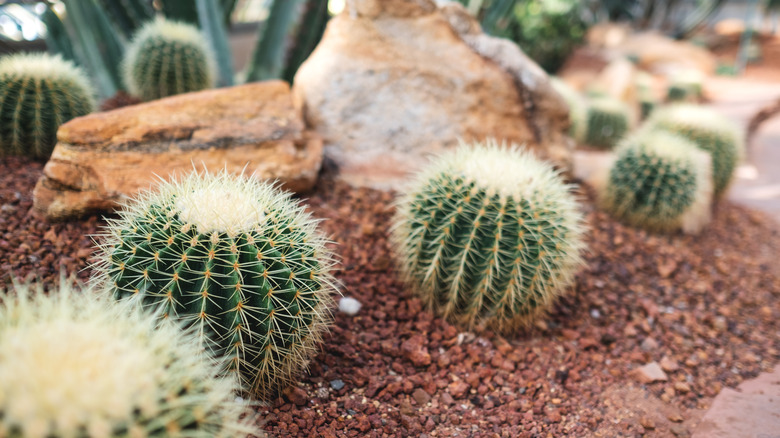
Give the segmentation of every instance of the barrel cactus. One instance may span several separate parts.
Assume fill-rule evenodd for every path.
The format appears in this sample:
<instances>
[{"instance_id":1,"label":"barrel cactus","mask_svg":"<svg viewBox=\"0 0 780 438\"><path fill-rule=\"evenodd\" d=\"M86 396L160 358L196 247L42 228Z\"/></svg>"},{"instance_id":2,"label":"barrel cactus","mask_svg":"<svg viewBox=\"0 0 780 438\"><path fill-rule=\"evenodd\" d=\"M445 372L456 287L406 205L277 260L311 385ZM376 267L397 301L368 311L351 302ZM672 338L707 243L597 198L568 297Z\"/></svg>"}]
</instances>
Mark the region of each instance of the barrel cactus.
<instances>
[{"instance_id":1,"label":"barrel cactus","mask_svg":"<svg viewBox=\"0 0 780 438\"><path fill-rule=\"evenodd\" d=\"M650 113L656 108L658 101L655 96L654 91L653 77L649 74L644 72L638 72L635 79L636 94L638 98L640 111L640 119L643 120L649 117Z\"/></svg>"},{"instance_id":2,"label":"barrel cactus","mask_svg":"<svg viewBox=\"0 0 780 438\"><path fill-rule=\"evenodd\" d=\"M714 193L717 198L724 193L731 181L735 170L743 152L743 135L739 128L730 120L711 109L692 104L677 104L662 109L658 109L648 121L646 129L662 130L667 131L683 136L711 155L712 167L712 174L714 181Z\"/></svg>"},{"instance_id":3,"label":"barrel cactus","mask_svg":"<svg viewBox=\"0 0 780 438\"><path fill-rule=\"evenodd\" d=\"M686 101L697 102L703 98L703 76L697 71L689 71L685 71L679 72L671 77L668 85L667 94L667 100L671 102Z\"/></svg>"},{"instance_id":4,"label":"barrel cactus","mask_svg":"<svg viewBox=\"0 0 780 438\"><path fill-rule=\"evenodd\" d=\"M582 261L580 255L583 245L584 224L570 186L565 183L550 165L535 158L530 152L514 147L500 146L492 141L485 144L465 145L441 156L423 170L399 200L392 230L392 242L402 275L410 286L415 289L429 308L451 321L469 328L488 328L507 333L529 324L549 307L571 282Z\"/></svg>"},{"instance_id":5,"label":"barrel cactus","mask_svg":"<svg viewBox=\"0 0 780 438\"><path fill-rule=\"evenodd\" d=\"M569 109L569 116L570 120L569 135L577 141L583 141L586 132L587 104L583 96L559 78L551 77L551 84L553 88L563 99Z\"/></svg>"},{"instance_id":6,"label":"barrel cactus","mask_svg":"<svg viewBox=\"0 0 780 438\"><path fill-rule=\"evenodd\" d=\"M159 17L145 25L135 34L126 52L123 62L124 81L130 93L144 100L152 100L172 95L210 88L214 86L216 75L216 63L214 55L207 43L205 38L196 27L185 23L167 20Z\"/></svg>"},{"instance_id":7,"label":"barrel cactus","mask_svg":"<svg viewBox=\"0 0 780 438\"><path fill-rule=\"evenodd\" d=\"M227 357L225 368L235 372L253 394L265 399L271 397L305 367L330 319L330 306L334 281L330 273L332 258L325 246L326 240L317 230L317 222L285 192L251 178L223 173L194 173L160 184L158 190L146 193L124 204L117 219L110 220L100 245L102 261L96 266L96 282L107 282L117 299L129 297L165 317L175 317L197 327L204 345L219 356Z\"/></svg>"},{"instance_id":8,"label":"barrel cactus","mask_svg":"<svg viewBox=\"0 0 780 438\"><path fill-rule=\"evenodd\" d=\"M609 97L601 97L592 99L588 107L587 116L587 123L585 139L586 144L599 148L610 149L622 139L629 129L630 125L630 111L626 104L619 100Z\"/></svg>"},{"instance_id":9,"label":"barrel cactus","mask_svg":"<svg viewBox=\"0 0 780 438\"><path fill-rule=\"evenodd\" d=\"M216 368L201 352L195 333L184 333L172 324L158 324L157 318L139 311L138 306L119 305L94 293L74 291L71 286L63 285L45 295L40 288L27 285L18 287L15 295L0 294L0 437L101 437L244 437L250 433L263 437L250 408L235 401L236 380L218 377Z\"/></svg>"},{"instance_id":10,"label":"barrel cactus","mask_svg":"<svg viewBox=\"0 0 780 438\"><path fill-rule=\"evenodd\" d=\"M38 159L48 159L56 142L56 134L59 126L71 119L91 112L95 109L94 91L82 71L71 62L64 60L60 57L46 54L21 53L3 57L0 61L0 156L16 155L27 156Z\"/></svg>"},{"instance_id":11,"label":"barrel cactus","mask_svg":"<svg viewBox=\"0 0 780 438\"><path fill-rule=\"evenodd\" d=\"M692 233L698 232L708 222L712 195L712 186L709 156L683 137L661 131L643 131L624 140L616 152L616 158L610 169L605 182L600 188L599 198L603 207L615 217L632 225L655 231L673 231L679 229Z\"/></svg>"}]
</instances>

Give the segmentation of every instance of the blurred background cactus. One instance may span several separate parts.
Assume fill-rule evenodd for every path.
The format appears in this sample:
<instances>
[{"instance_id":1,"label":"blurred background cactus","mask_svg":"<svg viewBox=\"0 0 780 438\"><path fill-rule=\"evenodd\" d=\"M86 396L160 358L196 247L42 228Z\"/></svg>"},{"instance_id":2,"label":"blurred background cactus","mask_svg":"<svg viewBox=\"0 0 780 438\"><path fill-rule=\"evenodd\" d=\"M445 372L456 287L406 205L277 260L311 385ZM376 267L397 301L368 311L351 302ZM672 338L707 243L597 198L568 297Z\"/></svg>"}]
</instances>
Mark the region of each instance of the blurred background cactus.
<instances>
[{"instance_id":1,"label":"blurred background cactus","mask_svg":"<svg viewBox=\"0 0 780 438\"><path fill-rule=\"evenodd\" d=\"M714 193L717 198L725 192L733 177L735 170L744 151L744 133L730 120L712 109L692 104L677 104L655 111L647 123L647 129L662 130L674 133L686 138L698 147L711 155L712 163L712 175L714 182Z\"/></svg>"},{"instance_id":2,"label":"blurred background cactus","mask_svg":"<svg viewBox=\"0 0 780 438\"><path fill-rule=\"evenodd\" d=\"M48 30L46 39L48 50L71 60L84 67L92 78L101 97L108 98L125 88L120 67L121 60L132 36L146 23L158 16L198 26L205 36L204 40L216 57L217 75L216 86L228 86L237 82L281 78L291 82L297 69L318 43L330 16L327 0L274 0L267 2L266 15L258 15L256 2L236 0L195 0L188 2L173 0L154 1L150 0L63 0L47 3L41 18ZM257 31L254 44L240 43L239 50L247 50L253 54L245 66L233 57L228 31L236 32ZM259 27L237 23L242 16L261 17ZM244 72L235 73L238 67L244 68Z\"/></svg>"},{"instance_id":3,"label":"blurred background cactus","mask_svg":"<svg viewBox=\"0 0 780 438\"><path fill-rule=\"evenodd\" d=\"M110 220L101 248L102 262L97 268L96 281L107 283L117 298L132 297L162 316L179 318L196 327L204 345L226 360L225 367L236 372L251 392L264 399L270 398L306 366L330 320L330 304L334 281L330 274L332 260L314 220L286 193L256 179L222 173L215 175L193 173L177 181L162 183L157 191L145 194L127 203L116 220Z\"/></svg>"},{"instance_id":4,"label":"blurred background cactus","mask_svg":"<svg viewBox=\"0 0 780 438\"><path fill-rule=\"evenodd\" d=\"M94 92L83 72L70 62L44 53L34 54L20 54L4 56L0 61L0 156L17 155L27 156L39 159L48 159L56 142L56 133L59 126L71 119L91 112L95 109Z\"/></svg>"},{"instance_id":5,"label":"blurred background cactus","mask_svg":"<svg viewBox=\"0 0 780 438\"><path fill-rule=\"evenodd\" d=\"M679 136L661 131L643 131L624 140L619 147L605 183L599 186L600 202L606 210L619 219L632 225L655 231L673 231L681 228L688 232L696 233L708 222L712 195L712 183L709 157L689 141Z\"/></svg>"},{"instance_id":6,"label":"blurred background cactus","mask_svg":"<svg viewBox=\"0 0 780 438\"><path fill-rule=\"evenodd\" d=\"M62 285L46 294L32 286L18 286L15 294L0 292L0 437L169 437L174 436L239 438L250 434L265 436L254 420L256 416L248 406L235 401L235 394L239 389L235 380L217 377L218 371L201 350L196 335L169 323L159 324L154 316L144 314L135 306L119 305L90 291L76 292L63 281Z\"/></svg>"},{"instance_id":7,"label":"blurred background cactus","mask_svg":"<svg viewBox=\"0 0 780 438\"><path fill-rule=\"evenodd\" d=\"M551 84L555 90L565 101L569 109L569 116L570 122L569 135L579 142L584 141L587 130L588 105L584 97L565 82L559 78L555 77L551 77Z\"/></svg>"},{"instance_id":8,"label":"blurred background cactus","mask_svg":"<svg viewBox=\"0 0 780 438\"><path fill-rule=\"evenodd\" d=\"M703 89L704 78L700 72L693 70L679 72L671 76L667 91L667 101L674 102L686 101L695 103L702 100L704 96Z\"/></svg>"},{"instance_id":9,"label":"blurred background cactus","mask_svg":"<svg viewBox=\"0 0 780 438\"><path fill-rule=\"evenodd\" d=\"M571 190L549 164L538 160L529 152L488 142L488 144L465 145L438 158L419 174L408 190L400 198L392 232L392 240L402 274L430 308L447 319L468 328L487 327L504 332L510 332L529 324L548 308L570 283L582 262L579 252L584 248L582 216Z\"/></svg>"},{"instance_id":10,"label":"blurred background cactus","mask_svg":"<svg viewBox=\"0 0 780 438\"><path fill-rule=\"evenodd\" d=\"M216 70L214 54L205 42L202 33L195 27L186 23L173 21L160 17L150 21L137 31L127 49L123 62L124 82L131 94L137 96L143 100L149 100L212 87L215 81Z\"/></svg>"},{"instance_id":11,"label":"blurred background cactus","mask_svg":"<svg viewBox=\"0 0 780 438\"><path fill-rule=\"evenodd\" d=\"M597 148L610 149L616 145L628 131L630 127L630 111L627 105L621 101L611 97L596 97L590 101L587 110L587 123L584 143Z\"/></svg>"}]
</instances>

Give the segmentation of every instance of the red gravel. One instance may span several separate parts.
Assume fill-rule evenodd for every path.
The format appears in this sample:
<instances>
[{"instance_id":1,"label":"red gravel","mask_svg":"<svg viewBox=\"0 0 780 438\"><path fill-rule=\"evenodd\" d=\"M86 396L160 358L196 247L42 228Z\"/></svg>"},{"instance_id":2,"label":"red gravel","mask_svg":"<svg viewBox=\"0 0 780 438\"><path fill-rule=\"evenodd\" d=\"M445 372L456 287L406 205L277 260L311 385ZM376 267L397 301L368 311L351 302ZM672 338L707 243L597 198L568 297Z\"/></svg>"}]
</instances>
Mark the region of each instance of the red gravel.
<instances>
[{"instance_id":1,"label":"red gravel","mask_svg":"<svg viewBox=\"0 0 780 438\"><path fill-rule=\"evenodd\" d=\"M716 220L701 236L652 236L617 223L593 208L590 193L584 193L586 215L590 223L588 266L578 277L577 286L533 330L505 338L489 333L466 333L423 310L420 300L407 293L394 274L386 235L393 195L365 189L352 189L325 178L307 202L334 239L343 264L338 275L345 295L358 299L364 306L355 317L338 313L330 335L299 385L264 410L267 431L278 437L429 437L689 436L702 411L720 391L773 366L780 357L780 275L776 260L780 250L779 226L761 214L726 203L719 205ZM4 278L33 274L52 282L64 266L69 273L84 268L91 246L89 236L102 223L94 216L80 222L50 225L28 215L35 180L39 177L42 165L22 159L0 160L0 263ZM668 381L641 385L631 371L654 360L667 370Z\"/></svg>"}]
</instances>

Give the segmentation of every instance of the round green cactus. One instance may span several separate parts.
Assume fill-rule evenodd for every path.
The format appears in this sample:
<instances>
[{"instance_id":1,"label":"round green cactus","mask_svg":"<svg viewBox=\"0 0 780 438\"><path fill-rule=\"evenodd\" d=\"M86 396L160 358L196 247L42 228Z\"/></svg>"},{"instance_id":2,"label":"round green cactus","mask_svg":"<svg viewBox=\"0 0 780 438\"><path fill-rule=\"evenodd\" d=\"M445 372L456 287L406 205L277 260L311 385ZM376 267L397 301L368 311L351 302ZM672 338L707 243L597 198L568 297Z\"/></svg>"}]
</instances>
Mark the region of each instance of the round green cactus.
<instances>
[{"instance_id":1,"label":"round green cactus","mask_svg":"<svg viewBox=\"0 0 780 438\"><path fill-rule=\"evenodd\" d=\"M194 333L187 333L171 323L159 324L156 317L140 312L137 306L120 305L89 291L79 293L64 285L47 294L28 285L17 287L16 295L0 294L0 436L16 438L71 437L111 438L128 437L244 437L250 434L265 436L255 424L255 415L249 407L235 401L236 380L217 377L218 369L205 357Z\"/></svg>"},{"instance_id":2,"label":"round green cactus","mask_svg":"<svg viewBox=\"0 0 780 438\"><path fill-rule=\"evenodd\" d=\"M164 97L213 87L216 75L216 64L214 56L204 37L195 26L184 23L172 21L159 17L141 28L134 36L126 52L123 63L124 81L130 93L144 100L152 100Z\"/></svg>"},{"instance_id":3,"label":"round green cactus","mask_svg":"<svg viewBox=\"0 0 780 438\"><path fill-rule=\"evenodd\" d=\"M645 131L623 140L616 153L617 157L611 167L606 182L600 188L599 198L604 208L614 216L632 225L655 231L673 231L681 228L687 232L698 232L709 219L709 208L712 192L712 186L709 156L687 140L671 133L656 131Z\"/></svg>"},{"instance_id":4,"label":"round green cactus","mask_svg":"<svg viewBox=\"0 0 780 438\"><path fill-rule=\"evenodd\" d=\"M714 181L714 193L717 198L724 193L731 181L735 170L743 152L743 135L740 130L733 122L711 109L692 104L678 104L656 110L647 122L646 129L668 131L683 136L711 155L712 167L712 174Z\"/></svg>"},{"instance_id":5,"label":"round green cactus","mask_svg":"<svg viewBox=\"0 0 780 438\"><path fill-rule=\"evenodd\" d=\"M609 97L593 98L588 106L587 115L587 123L585 139L586 144L599 148L610 149L621 140L628 130L630 126L629 114L630 112L627 106L622 101Z\"/></svg>"},{"instance_id":6,"label":"round green cactus","mask_svg":"<svg viewBox=\"0 0 780 438\"><path fill-rule=\"evenodd\" d=\"M528 324L552 303L572 281L576 270L581 264L580 252L583 247L583 220L570 186L564 183L551 165L538 160L529 152L488 142L459 148L440 157L419 174L416 180L400 198L392 232L392 241L402 274L432 310L453 322L469 327L485 327L506 333Z\"/></svg>"},{"instance_id":7,"label":"round green cactus","mask_svg":"<svg viewBox=\"0 0 780 438\"><path fill-rule=\"evenodd\" d=\"M18 155L32 157L38 159L48 159L56 143L56 134L59 126L71 119L92 112L95 106L92 88L82 71L72 63L57 56L30 53L9 55L0 59L0 156Z\"/></svg>"},{"instance_id":8,"label":"round green cactus","mask_svg":"<svg viewBox=\"0 0 780 438\"><path fill-rule=\"evenodd\" d=\"M667 100L671 102L684 101L691 101L695 102L700 100L703 96L703 78L700 72L694 71L683 71L673 76L670 80L667 91Z\"/></svg>"},{"instance_id":9,"label":"round green cactus","mask_svg":"<svg viewBox=\"0 0 780 438\"><path fill-rule=\"evenodd\" d=\"M650 74L643 72L638 72L635 81L636 92L639 101L640 115L640 119L643 120L649 117L649 116L656 107L658 103L658 99L655 97L653 89L653 78Z\"/></svg>"},{"instance_id":10,"label":"round green cactus","mask_svg":"<svg viewBox=\"0 0 780 438\"><path fill-rule=\"evenodd\" d=\"M101 244L102 262L98 264L96 280L107 282L117 298L130 297L166 317L176 317L198 327L205 345L217 355L227 357L226 367L236 372L253 394L267 399L305 367L330 319L329 309L334 281L329 271L333 263L324 238L317 230L317 222L285 193L268 184L222 172L217 175L193 172L179 180L162 183L159 188L126 203L119 213L120 219L109 220L107 234Z\"/></svg>"},{"instance_id":11,"label":"round green cactus","mask_svg":"<svg viewBox=\"0 0 780 438\"><path fill-rule=\"evenodd\" d=\"M583 141L585 137L587 125L586 121L587 115L587 105L583 96L559 78L551 77L550 82L554 90L559 93L568 106L570 119L569 135L577 141Z\"/></svg>"}]
</instances>

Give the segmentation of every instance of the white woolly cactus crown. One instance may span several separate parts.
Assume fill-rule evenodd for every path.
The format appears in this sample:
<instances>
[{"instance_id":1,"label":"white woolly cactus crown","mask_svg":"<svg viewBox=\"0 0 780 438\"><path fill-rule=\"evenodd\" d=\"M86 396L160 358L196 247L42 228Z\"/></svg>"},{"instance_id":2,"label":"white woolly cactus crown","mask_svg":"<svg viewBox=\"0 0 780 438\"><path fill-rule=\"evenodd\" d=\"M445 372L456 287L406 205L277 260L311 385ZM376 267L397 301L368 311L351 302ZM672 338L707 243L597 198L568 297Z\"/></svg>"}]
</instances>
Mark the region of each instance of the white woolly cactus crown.
<instances>
[{"instance_id":1,"label":"white woolly cactus crown","mask_svg":"<svg viewBox=\"0 0 780 438\"><path fill-rule=\"evenodd\" d=\"M39 80L47 80L67 82L72 82L82 89L88 92L92 111L95 106L95 98L92 93L93 87L86 75L73 62L64 59L59 55L51 55L47 53L20 53L12 55L0 57L0 76L23 77Z\"/></svg>"},{"instance_id":2,"label":"white woolly cactus crown","mask_svg":"<svg viewBox=\"0 0 780 438\"><path fill-rule=\"evenodd\" d=\"M262 436L262 431L254 424L255 416L248 408L234 401L237 388L236 380L217 378L217 370L205 357L193 333L182 333L181 329L169 323L158 324L156 319L134 306L112 302L89 291L77 292L63 282L62 286L46 295L30 286L18 286L15 294L0 295L0 436L35 438L88 436L92 438L127 437L243 437L250 433Z\"/></svg>"},{"instance_id":3,"label":"white woolly cactus crown","mask_svg":"<svg viewBox=\"0 0 780 438\"><path fill-rule=\"evenodd\" d=\"M484 144L464 145L437 158L418 175L399 199L391 237L402 274L428 305L449 320L471 327L488 327L505 332L527 324L547 309L571 282L582 261L580 253L583 248L584 221L570 186L564 183L552 166L537 159L530 152L514 146L508 147L491 140Z\"/></svg>"}]
</instances>

